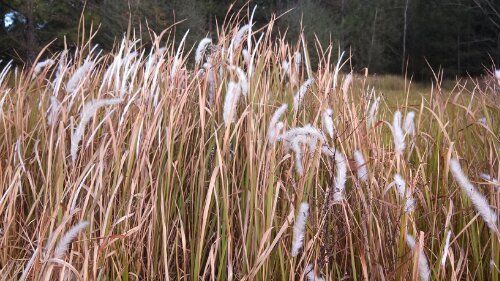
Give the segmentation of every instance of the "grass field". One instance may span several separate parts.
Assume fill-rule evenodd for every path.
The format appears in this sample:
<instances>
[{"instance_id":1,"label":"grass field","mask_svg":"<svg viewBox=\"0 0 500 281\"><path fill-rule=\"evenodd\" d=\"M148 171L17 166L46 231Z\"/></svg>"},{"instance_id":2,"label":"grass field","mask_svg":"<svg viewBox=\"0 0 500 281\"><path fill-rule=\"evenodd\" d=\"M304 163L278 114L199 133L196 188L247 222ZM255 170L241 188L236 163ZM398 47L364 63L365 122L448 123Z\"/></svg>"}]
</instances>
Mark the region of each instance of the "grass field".
<instances>
[{"instance_id":1,"label":"grass field","mask_svg":"<svg viewBox=\"0 0 500 281\"><path fill-rule=\"evenodd\" d=\"M333 47L317 51L321 60L315 71L310 64L305 41L299 38L292 44L271 36L272 22L258 31L231 19L204 49L176 43L184 34L172 34L170 30L158 36L152 49L129 36L118 43L110 54L98 53L87 33L77 49L54 54L42 51L40 58L53 60L33 68L5 67L0 77L0 280L500 280L500 235L498 230L500 157L500 83L493 77L442 83L438 80L421 85L395 76L349 75L348 58ZM281 116L274 113L283 103L288 105ZM470 181L460 175L458 163Z\"/></svg>"}]
</instances>

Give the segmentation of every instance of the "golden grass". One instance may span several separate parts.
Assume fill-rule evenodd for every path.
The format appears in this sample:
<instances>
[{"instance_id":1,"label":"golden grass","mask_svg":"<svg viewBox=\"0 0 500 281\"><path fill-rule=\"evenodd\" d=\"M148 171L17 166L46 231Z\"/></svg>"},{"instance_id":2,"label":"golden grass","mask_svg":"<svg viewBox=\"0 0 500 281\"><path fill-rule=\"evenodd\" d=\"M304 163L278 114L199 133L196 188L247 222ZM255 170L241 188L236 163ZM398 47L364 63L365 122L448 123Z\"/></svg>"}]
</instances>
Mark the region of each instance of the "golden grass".
<instances>
[{"instance_id":1,"label":"golden grass","mask_svg":"<svg viewBox=\"0 0 500 281\"><path fill-rule=\"evenodd\" d=\"M302 37L295 46L271 37L272 22L258 30L252 29L251 40L242 43L254 56L250 63L254 71L249 77L249 95L240 98L234 123L225 127L222 110L228 82L239 80L231 65L236 65L250 73L241 55L242 46L236 46L231 60L226 56L231 40L238 30L238 19L231 19L218 33L210 55L214 79L215 95L213 105L209 104L210 74L189 63L189 45L182 51L174 76L172 68L177 51L170 31L157 38L152 53L133 38L126 38L109 54L90 53L92 41L88 40L66 56L54 55L55 64L32 78L33 69L20 68L8 70L0 86L0 279L67 280L305 280L309 263L324 280L418 280L418 253L424 253L428 259L432 280L498 280L500 249L498 232L490 231L452 178L449 169L450 159L459 157L464 170L497 213L500 206L499 187L478 177L484 171L498 180L500 172L499 84L494 80L464 86L459 80L453 87L441 88L438 81L431 87L416 85L395 77L378 78L357 76L345 95L341 92L342 74L333 88L337 50L317 50L320 58L318 70L313 72ZM284 122L287 129L308 124L321 128L323 110L331 106L338 136L326 144L343 152L350 162L344 201L333 204L331 188L335 181L335 163L318 151L303 156L304 174L301 178L295 171L293 153L285 151L282 141L270 146L267 142L268 123L275 110L283 103L289 104ZM415 110L416 134L413 145L408 136L405 154L396 158L390 127L393 112L398 109L404 113ZM100 108L87 125L73 162L70 157L71 135L82 117L81 110L87 101L122 97L124 102ZM304 244L297 257L291 257L292 227L298 207L303 201L310 204ZM395 172L401 174L416 203L415 211L404 214L404 203L392 183ZM53 258L58 243L71 227L84 220L90 224L73 240L62 258ZM66 83L87 58L95 63L93 70L85 75L72 94L65 92ZM373 86L377 95L384 94L374 128L366 127L366 114ZM363 153L369 173L368 184L356 179L356 165L352 159L356 148ZM315 79L296 115L293 111L293 95L307 78ZM302 64L291 67L300 82L294 83L281 68L282 61L291 59L296 51L302 52ZM52 95L60 102L57 122L48 125ZM440 266L448 230L452 232L447 262ZM404 240L407 234L415 236L419 251L411 251ZM127 55L136 51L137 57Z\"/></svg>"}]
</instances>

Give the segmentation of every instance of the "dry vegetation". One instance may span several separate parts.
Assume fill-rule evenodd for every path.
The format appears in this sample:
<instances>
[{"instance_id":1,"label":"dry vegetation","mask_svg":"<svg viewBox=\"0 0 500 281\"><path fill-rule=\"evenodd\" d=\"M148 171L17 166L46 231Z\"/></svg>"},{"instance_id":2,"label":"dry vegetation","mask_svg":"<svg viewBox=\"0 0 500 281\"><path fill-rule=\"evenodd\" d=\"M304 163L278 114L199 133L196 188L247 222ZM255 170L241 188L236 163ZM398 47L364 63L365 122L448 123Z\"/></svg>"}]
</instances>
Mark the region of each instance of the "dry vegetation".
<instances>
[{"instance_id":1,"label":"dry vegetation","mask_svg":"<svg viewBox=\"0 0 500 281\"><path fill-rule=\"evenodd\" d=\"M272 24L237 35L242 22L252 21L248 15L228 20L197 63L191 63L197 49L174 42L171 30L154 37L156 45L147 48L129 35L109 54L98 53L88 38L75 50L54 54L40 53L40 57L51 57L54 61L36 69L5 67L0 77L0 275L2 280L308 280L426 280L425 265L427 261L431 280L499 280L500 244L496 214L487 223L467 191L463 192L449 169L453 159L460 159L460 165L478 192L485 196L489 210L498 213L500 198L498 179L500 171L499 84L493 78L487 82L463 81L444 91L438 78L423 96L413 92L408 79L396 95L374 88L369 77L358 74L349 85L347 55L342 58L334 47L316 48L320 58L317 71L312 70L303 38L292 44L271 37ZM399 109L404 116L414 110L415 135L405 129L404 150L398 154L393 141L393 115ZM282 133L307 124L322 130L317 138L302 133L300 141L287 141ZM303 244L292 256L292 238L297 214L306 220ZM285 102L289 106L277 127L275 143L268 140L269 123L275 110ZM229 86L240 95L235 111L223 113ZM308 78L314 79L309 89L304 88L304 102L294 111L294 95ZM335 133L331 137L323 113L331 106ZM379 110L370 126L370 106L381 95ZM347 170L345 190L337 189L342 183L342 167ZM406 189L393 180L398 172L406 185ZM244 95L244 80L248 80L248 95ZM357 173L367 167L367 178ZM303 175L295 170L302 161ZM358 164L360 154L367 162ZM288 62L288 71L283 68L283 60Z\"/></svg>"}]
</instances>

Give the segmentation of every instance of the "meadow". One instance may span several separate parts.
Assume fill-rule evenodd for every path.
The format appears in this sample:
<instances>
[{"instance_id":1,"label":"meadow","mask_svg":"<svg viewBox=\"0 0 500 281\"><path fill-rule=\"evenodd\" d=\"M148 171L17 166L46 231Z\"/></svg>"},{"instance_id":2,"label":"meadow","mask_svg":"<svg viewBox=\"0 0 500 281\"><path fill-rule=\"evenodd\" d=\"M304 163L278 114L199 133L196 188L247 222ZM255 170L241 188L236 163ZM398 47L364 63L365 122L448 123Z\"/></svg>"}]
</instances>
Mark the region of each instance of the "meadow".
<instances>
[{"instance_id":1,"label":"meadow","mask_svg":"<svg viewBox=\"0 0 500 281\"><path fill-rule=\"evenodd\" d=\"M144 46L131 31L107 54L92 43L93 30L82 30L78 47L55 53L42 50L34 67L5 66L0 74L0 280L500 280L500 232L497 218L500 206L500 80L485 69L485 76L444 83L440 71L430 84L413 83L409 77L372 76L368 70L351 73L348 52L299 38L292 43L272 36L273 21L260 28L253 27L251 15L242 13L227 20L212 38L199 38L200 45L186 46L183 40L188 34L175 34L173 27L159 34L150 33L154 46ZM311 65L308 50L316 50L319 60L317 67Z\"/></svg>"}]
</instances>

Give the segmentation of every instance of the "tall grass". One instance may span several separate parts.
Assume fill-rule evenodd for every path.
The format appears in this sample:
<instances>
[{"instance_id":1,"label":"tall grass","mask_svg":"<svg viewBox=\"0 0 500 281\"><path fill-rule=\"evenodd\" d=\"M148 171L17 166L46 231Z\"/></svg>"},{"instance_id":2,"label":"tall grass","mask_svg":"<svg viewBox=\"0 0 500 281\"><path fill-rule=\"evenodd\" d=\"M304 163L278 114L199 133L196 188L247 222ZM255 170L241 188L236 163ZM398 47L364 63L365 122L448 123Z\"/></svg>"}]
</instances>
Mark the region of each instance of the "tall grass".
<instances>
[{"instance_id":1,"label":"tall grass","mask_svg":"<svg viewBox=\"0 0 500 281\"><path fill-rule=\"evenodd\" d=\"M315 45L320 60L316 72L312 68L303 36L294 43L272 37L273 21L258 29L247 16L241 13L227 21L212 40L200 38L205 45L195 54L196 47L177 43L171 29L153 37L153 48L143 46L137 38L127 36L108 54L93 51L92 35L74 50L66 50L61 54L40 53L39 58L49 58L59 66L36 69L7 66L0 75L0 275L2 280L234 280L343 280L418 280L422 258L426 256L431 280L498 280L500 263L499 232L487 226L450 173L451 159L459 158L461 167L497 215L500 204L500 194L496 185L500 172L500 109L498 85L494 79L457 81L455 87L445 91L437 74L433 87L416 97L407 80L399 95L388 95L371 85L369 76L342 75L339 71L347 62L333 45ZM414 110L414 137L400 136L408 149L394 148L391 120L398 110L401 117ZM292 252L293 226L302 203L309 204L301 251ZM228 88L239 91L243 81L249 93L231 101L229 115L223 111ZM122 101L82 114L91 102L101 100ZM395 173L405 179L404 197L392 186ZM414 199L413 212L405 212L405 197ZM406 243L406 237L419 237L411 248ZM299 160L303 175L295 171ZM80 127L78 140L71 136ZM280 116L272 117L281 106ZM322 123L327 112L328 124ZM480 178L484 172L490 180ZM58 241L67 241L59 248Z\"/></svg>"}]
</instances>

